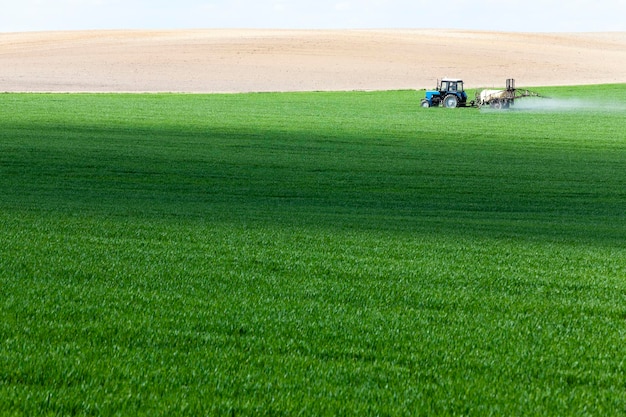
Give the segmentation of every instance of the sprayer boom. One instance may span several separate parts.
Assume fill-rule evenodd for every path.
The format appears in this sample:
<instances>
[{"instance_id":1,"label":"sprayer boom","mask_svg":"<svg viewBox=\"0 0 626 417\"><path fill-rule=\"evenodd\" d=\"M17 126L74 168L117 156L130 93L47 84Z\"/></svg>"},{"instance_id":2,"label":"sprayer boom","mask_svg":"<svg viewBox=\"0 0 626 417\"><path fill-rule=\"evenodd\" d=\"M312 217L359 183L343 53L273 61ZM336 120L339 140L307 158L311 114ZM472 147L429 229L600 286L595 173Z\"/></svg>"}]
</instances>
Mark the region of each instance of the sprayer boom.
<instances>
[{"instance_id":1,"label":"sprayer boom","mask_svg":"<svg viewBox=\"0 0 626 417\"><path fill-rule=\"evenodd\" d=\"M496 109L507 108L513 105L516 99L527 97L543 97L538 93L527 90L521 90L516 88L514 79L506 79L506 89L502 90L483 90L476 93L476 101L479 107L486 105Z\"/></svg>"}]
</instances>

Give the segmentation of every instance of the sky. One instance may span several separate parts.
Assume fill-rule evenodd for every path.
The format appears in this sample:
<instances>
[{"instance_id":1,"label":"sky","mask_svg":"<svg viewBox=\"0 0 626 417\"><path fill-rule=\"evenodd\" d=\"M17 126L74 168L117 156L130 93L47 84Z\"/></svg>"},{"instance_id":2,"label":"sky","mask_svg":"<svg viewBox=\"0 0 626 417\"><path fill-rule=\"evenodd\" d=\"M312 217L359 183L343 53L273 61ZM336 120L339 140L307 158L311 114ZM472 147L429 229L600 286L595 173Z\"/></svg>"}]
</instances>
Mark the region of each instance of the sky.
<instances>
[{"instance_id":1,"label":"sky","mask_svg":"<svg viewBox=\"0 0 626 417\"><path fill-rule=\"evenodd\" d=\"M626 0L443 0L439 1L425 0L156 0L0 0L0 32L46 31L51 30L233 28L338 29L415 28L467 29L524 32L577 32L626 31Z\"/></svg>"}]
</instances>

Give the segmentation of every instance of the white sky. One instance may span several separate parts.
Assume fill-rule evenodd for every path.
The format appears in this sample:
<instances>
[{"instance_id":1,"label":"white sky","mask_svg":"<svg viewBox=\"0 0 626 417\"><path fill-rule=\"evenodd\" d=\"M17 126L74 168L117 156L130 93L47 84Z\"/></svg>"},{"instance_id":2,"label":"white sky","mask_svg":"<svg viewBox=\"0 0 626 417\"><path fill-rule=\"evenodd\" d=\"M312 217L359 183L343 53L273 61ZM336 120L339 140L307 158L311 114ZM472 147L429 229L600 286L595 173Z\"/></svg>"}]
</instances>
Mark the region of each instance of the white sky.
<instances>
[{"instance_id":1,"label":"white sky","mask_svg":"<svg viewBox=\"0 0 626 417\"><path fill-rule=\"evenodd\" d=\"M626 31L626 0L445 0L441 1L423 0L0 0L0 32L94 29L161 29L194 28L294 28L298 29L319 28L437 28L547 32Z\"/></svg>"}]
</instances>

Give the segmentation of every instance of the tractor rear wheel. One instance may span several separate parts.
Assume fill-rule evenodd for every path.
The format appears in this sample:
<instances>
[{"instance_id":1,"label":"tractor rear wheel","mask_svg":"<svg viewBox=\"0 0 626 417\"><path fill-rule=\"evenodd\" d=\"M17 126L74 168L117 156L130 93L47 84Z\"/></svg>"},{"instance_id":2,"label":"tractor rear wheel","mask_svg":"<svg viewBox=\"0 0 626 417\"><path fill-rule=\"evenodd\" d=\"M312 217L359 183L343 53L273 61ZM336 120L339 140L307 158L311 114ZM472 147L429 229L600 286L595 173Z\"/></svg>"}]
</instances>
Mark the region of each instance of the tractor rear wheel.
<instances>
[{"instance_id":1,"label":"tractor rear wheel","mask_svg":"<svg viewBox=\"0 0 626 417\"><path fill-rule=\"evenodd\" d=\"M444 102L444 107L449 108L456 108L458 105L458 98L456 95L450 94L444 98L443 104Z\"/></svg>"}]
</instances>

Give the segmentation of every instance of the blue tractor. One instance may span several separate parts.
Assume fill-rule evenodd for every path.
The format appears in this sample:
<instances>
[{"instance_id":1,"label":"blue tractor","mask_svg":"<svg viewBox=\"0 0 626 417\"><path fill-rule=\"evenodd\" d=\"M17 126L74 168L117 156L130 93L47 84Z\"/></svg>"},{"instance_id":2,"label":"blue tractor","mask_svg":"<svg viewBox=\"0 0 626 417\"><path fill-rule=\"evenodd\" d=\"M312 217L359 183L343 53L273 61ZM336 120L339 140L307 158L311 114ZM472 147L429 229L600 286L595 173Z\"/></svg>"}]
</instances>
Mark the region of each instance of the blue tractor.
<instances>
[{"instance_id":1,"label":"blue tractor","mask_svg":"<svg viewBox=\"0 0 626 417\"><path fill-rule=\"evenodd\" d=\"M463 81L459 79L443 79L437 82L437 90L428 90L424 99L421 100L421 106L426 108L431 107L437 107L443 104L443 107L450 108L473 106L474 102L467 103L467 95L463 88Z\"/></svg>"}]
</instances>

